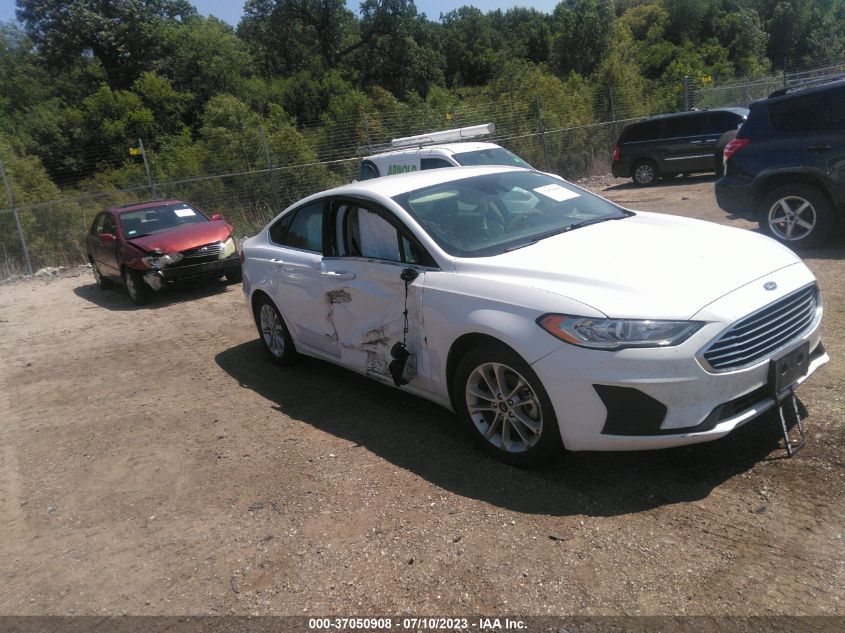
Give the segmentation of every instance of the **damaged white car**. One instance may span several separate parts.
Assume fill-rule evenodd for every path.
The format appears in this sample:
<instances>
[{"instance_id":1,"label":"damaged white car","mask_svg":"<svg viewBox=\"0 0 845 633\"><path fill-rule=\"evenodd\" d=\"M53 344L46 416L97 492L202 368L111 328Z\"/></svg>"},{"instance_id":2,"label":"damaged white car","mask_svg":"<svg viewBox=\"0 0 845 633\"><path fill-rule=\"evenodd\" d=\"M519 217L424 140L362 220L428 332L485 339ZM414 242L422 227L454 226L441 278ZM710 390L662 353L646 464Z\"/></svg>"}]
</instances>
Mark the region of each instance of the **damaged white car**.
<instances>
[{"instance_id":1,"label":"damaged white car","mask_svg":"<svg viewBox=\"0 0 845 633\"><path fill-rule=\"evenodd\" d=\"M552 175L511 167L465 167L372 179L313 195L287 209L243 245L243 289L263 344L273 359L285 365L303 354L333 362L453 409L489 453L508 463L527 466L548 459L562 450L621 450L662 448L717 439L775 406L829 358L820 342L821 300L813 274L792 251L759 234L662 214L629 211Z\"/></svg>"}]
</instances>

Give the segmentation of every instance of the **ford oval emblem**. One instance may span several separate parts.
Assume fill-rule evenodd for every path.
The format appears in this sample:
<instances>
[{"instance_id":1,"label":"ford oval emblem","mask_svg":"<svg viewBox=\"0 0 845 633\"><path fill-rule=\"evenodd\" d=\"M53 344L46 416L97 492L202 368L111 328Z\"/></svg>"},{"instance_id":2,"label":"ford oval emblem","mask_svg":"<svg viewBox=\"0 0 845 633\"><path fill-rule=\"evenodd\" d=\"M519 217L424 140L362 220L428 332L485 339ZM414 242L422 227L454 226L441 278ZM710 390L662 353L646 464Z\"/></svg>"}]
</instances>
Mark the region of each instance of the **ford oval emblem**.
<instances>
[{"instance_id":1,"label":"ford oval emblem","mask_svg":"<svg viewBox=\"0 0 845 633\"><path fill-rule=\"evenodd\" d=\"M774 291L777 287L777 283L773 281L769 281L764 284L764 286L765 290L770 291Z\"/></svg>"}]
</instances>

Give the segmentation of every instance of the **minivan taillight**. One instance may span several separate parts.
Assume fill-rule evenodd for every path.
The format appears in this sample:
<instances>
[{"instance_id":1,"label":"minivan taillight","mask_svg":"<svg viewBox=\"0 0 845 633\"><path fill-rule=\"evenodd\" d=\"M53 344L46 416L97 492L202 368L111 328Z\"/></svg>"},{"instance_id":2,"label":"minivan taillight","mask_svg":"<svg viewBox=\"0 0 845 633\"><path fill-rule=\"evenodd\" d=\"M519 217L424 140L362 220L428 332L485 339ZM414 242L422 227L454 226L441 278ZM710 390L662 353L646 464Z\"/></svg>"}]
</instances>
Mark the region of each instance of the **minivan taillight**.
<instances>
[{"instance_id":1,"label":"minivan taillight","mask_svg":"<svg viewBox=\"0 0 845 633\"><path fill-rule=\"evenodd\" d=\"M747 145L748 145L751 139L745 138L736 138L732 140L725 146L723 154L723 161L725 162Z\"/></svg>"},{"instance_id":2,"label":"minivan taillight","mask_svg":"<svg viewBox=\"0 0 845 633\"><path fill-rule=\"evenodd\" d=\"M619 160L620 158L620 149L618 144L614 146L613 156L613 160L614 162Z\"/></svg>"}]
</instances>

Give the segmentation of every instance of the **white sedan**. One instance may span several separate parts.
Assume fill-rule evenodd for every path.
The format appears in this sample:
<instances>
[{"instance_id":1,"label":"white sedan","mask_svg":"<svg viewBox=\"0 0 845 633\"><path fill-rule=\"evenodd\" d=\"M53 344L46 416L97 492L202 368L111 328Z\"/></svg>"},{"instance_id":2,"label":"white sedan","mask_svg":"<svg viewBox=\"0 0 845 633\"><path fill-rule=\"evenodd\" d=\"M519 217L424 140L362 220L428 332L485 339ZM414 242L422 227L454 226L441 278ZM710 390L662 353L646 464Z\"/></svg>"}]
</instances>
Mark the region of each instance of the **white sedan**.
<instances>
[{"instance_id":1,"label":"white sedan","mask_svg":"<svg viewBox=\"0 0 845 633\"><path fill-rule=\"evenodd\" d=\"M763 235L680 217L627 210L550 174L512 167L470 167L427 171L354 183L313 195L289 207L243 245L243 289L264 346L274 360L286 365L302 354L330 361L433 401L456 412L490 454L512 464L527 465L546 460L562 450L621 450L662 448L717 439L776 405L778 394L797 386L829 359L820 342L821 300L813 274L792 251Z\"/></svg>"}]
</instances>

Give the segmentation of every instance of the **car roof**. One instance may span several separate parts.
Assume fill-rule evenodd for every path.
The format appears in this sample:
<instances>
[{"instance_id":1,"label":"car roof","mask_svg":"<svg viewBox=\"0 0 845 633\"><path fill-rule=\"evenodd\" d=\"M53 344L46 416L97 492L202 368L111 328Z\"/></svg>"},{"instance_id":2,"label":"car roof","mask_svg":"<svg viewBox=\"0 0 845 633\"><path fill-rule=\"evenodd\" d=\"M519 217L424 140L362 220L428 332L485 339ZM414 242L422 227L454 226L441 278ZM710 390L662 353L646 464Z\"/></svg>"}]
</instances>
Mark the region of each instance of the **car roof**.
<instances>
[{"instance_id":1,"label":"car roof","mask_svg":"<svg viewBox=\"0 0 845 633\"><path fill-rule=\"evenodd\" d=\"M631 125L636 125L640 123L663 120L677 117L690 116L697 114L701 114L709 112L730 112L744 117L748 115L749 111L747 108L739 107L727 107L723 108L710 108L657 115L653 116L633 124Z\"/></svg>"},{"instance_id":2,"label":"car roof","mask_svg":"<svg viewBox=\"0 0 845 633\"><path fill-rule=\"evenodd\" d=\"M767 97L754 102L765 101L772 99L785 99L793 97L806 96L804 95L840 88L845 86L845 78L841 78L834 80L802 86L781 88L776 90Z\"/></svg>"},{"instance_id":3,"label":"car roof","mask_svg":"<svg viewBox=\"0 0 845 633\"><path fill-rule=\"evenodd\" d=\"M110 207L107 210L117 215L128 212L150 208L171 204L187 204L183 201L178 199L165 199L163 200L153 200L127 204L116 207Z\"/></svg>"},{"instance_id":4,"label":"car roof","mask_svg":"<svg viewBox=\"0 0 845 633\"><path fill-rule=\"evenodd\" d=\"M474 166L472 167L453 167L446 169L424 170L369 179L363 181L355 182L328 190L314 196L331 195L335 196L348 195L374 194L390 198L426 187L450 182L481 175L507 172L534 171L526 168L507 166Z\"/></svg>"},{"instance_id":5,"label":"car roof","mask_svg":"<svg viewBox=\"0 0 845 633\"><path fill-rule=\"evenodd\" d=\"M489 149L501 148L497 144L489 142L457 142L453 143L444 143L428 145L424 144L411 146L407 146L402 148L390 149L367 156L364 160L388 158L395 155L399 156L418 151L442 150L451 154Z\"/></svg>"}]
</instances>

